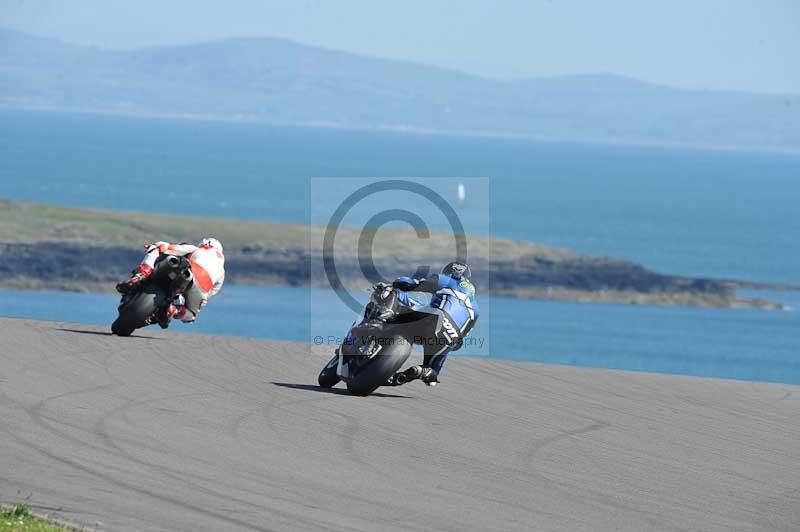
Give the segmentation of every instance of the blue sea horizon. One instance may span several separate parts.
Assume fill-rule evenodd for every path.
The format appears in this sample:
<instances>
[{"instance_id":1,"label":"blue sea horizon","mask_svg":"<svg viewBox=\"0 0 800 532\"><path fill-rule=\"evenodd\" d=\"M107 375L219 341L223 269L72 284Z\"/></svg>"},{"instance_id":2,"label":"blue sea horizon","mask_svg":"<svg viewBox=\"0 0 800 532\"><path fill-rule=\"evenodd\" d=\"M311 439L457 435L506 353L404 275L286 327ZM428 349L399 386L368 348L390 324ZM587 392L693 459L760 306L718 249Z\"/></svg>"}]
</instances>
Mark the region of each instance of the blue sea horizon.
<instances>
[{"instance_id":1,"label":"blue sea horizon","mask_svg":"<svg viewBox=\"0 0 800 532\"><path fill-rule=\"evenodd\" d=\"M662 273L798 285L800 217L796 214L800 191L800 157L769 154L444 137L391 133L376 133L24 111L0 110L5 127L0 134L0 198L99 208L303 223L310 221L311 177L489 177L489 232L495 236L533 241L590 254L626 258ZM474 332L489 339L486 357L800 384L800 313L742 309L708 309L573 303L480 297L489 310ZM198 325L178 329L217 334L311 341L315 327L336 336L345 330L353 317L332 313L329 320L308 320L310 289L229 285L208 308ZM4 291L0 291L0 315L109 325L115 316L116 299L113 295ZM794 293L763 293L796 309L800 305ZM473 190L468 190L460 216L469 217ZM312 292L323 302L332 294Z\"/></svg>"}]
</instances>

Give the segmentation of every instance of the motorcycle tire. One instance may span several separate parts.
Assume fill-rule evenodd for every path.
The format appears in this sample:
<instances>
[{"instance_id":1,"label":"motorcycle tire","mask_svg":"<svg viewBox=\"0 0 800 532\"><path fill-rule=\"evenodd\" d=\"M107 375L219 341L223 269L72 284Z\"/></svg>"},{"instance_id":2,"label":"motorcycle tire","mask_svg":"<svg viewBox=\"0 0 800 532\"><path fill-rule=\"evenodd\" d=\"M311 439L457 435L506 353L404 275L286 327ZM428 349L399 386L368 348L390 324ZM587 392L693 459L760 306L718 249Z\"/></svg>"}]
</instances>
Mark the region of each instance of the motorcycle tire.
<instances>
[{"instance_id":1,"label":"motorcycle tire","mask_svg":"<svg viewBox=\"0 0 800 532\"><path fill-rule=\"evenodd\" d=\"M112 333L119 336L130 336L136 329L148 325L147 321L155 312L159 305L163 303L166 297L163 291L156 287L150 286L146 286L138 293L134 295L123 305L119 309L119 316L113 323L111 327Z\"/></svg>"},{"instance_id":2,"label":"motorcycle tire","mask_svg":"<svg viewBox=\"0 0 800 532\"><path fill-rule=\"evenodd\" d=\"M358 373L349 377L347 383L348 390L352 395L365 396L370 394L383 385L402 367L411 354L412 346L406 339L399 335L395 335L386 341L381 351L366 365L358 371Z\"/></svg>"}]
</instances>

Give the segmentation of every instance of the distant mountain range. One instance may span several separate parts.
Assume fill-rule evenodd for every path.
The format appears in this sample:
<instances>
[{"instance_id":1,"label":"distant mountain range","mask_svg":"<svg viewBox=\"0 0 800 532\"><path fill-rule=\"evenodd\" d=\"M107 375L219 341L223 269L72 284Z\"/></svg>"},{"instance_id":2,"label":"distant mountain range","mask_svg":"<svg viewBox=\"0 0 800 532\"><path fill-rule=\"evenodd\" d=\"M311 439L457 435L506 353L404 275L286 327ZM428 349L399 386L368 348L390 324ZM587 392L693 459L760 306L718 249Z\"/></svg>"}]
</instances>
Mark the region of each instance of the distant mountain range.
<instances>
[{"instance_id":1,"label":"distant mountain range","mask_svg":"<svg viewBox=\"0 0 800 532\"><path fill-rule=\"evenodd\" d=\"M491 80L455 71L408 62L377 59L270 38L244 38L181 46L115 51L72 45L0 28L0 105L4 106L161 115L358 128L423 131L604 142L670 144L734 148L800 151L800 95L761 94L674 89L613 75L592 74L514 81Z\"/></svg>"}]
</instances>

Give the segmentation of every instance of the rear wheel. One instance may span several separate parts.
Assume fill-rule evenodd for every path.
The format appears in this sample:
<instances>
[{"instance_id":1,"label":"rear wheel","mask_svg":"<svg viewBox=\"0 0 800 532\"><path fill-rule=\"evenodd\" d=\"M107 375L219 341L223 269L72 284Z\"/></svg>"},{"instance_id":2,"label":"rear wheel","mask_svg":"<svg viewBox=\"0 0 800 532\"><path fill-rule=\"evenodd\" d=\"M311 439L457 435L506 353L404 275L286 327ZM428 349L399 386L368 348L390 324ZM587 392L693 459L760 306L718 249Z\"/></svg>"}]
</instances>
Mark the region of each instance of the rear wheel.
<instances>
[{"instance_id":1,"label":"rear wheel","mask_svg":"<svg viewBox=\"0 0 800 532\"><path fill-rule=\"evenodd\" d=\"M159 305L163 303L166 297L162 290L152 286L145 286L141 292L132 296L119 310L119 316L113 323L111 327L112 333L121 336L130 336L135 329L146 326L148 318L153 315Z\"/></svg>"},{"instance_id":2,"label":"rear wheel","mask_svg":"<svg viewBox=\"0 0 800 532\"><path fill-rule=\"evenodd\" d=\"M341 380L337 374L338 358L338 354L335 354L331 360L326 365L320 373L318 379L319 386L325 388L330 388L336 385Z\"/></svg>"},{"instance_id":3,"label":"rear wheel","mask_svg":"<svg viewBox=\"0 0 800 532\"><path fill-rule=\"evenodd\" d=\"M401 368L411 354L411 343L401 336L397 335L383 340L384 344L380 352L374 356L372 360L357 373L348 377L347 388L352 395L365 396L373 392L379 387L387 383L390 378Z\"/></svg>"}]
</instances>

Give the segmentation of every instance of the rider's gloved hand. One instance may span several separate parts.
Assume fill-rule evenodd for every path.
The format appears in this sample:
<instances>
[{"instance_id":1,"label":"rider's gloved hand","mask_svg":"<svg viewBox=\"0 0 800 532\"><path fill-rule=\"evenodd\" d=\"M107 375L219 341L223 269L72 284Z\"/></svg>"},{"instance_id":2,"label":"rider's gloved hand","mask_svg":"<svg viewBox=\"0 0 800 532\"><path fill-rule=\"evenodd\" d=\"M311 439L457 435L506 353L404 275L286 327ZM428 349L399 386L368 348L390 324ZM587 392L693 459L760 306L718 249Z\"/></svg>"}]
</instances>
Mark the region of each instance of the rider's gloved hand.
<instances>
[{"instance_id":1,"label":"rider's gloved hand","mask_svg":"<svg viewBox=\"0 0 800 532\"><path fill-rule=\"evenodd\" d=\"M413 291L419 287L422 281L419 279L413 279L409 277L398 277L391 285L396 289L407 291Z\"/></svg>"}]
</instances>

